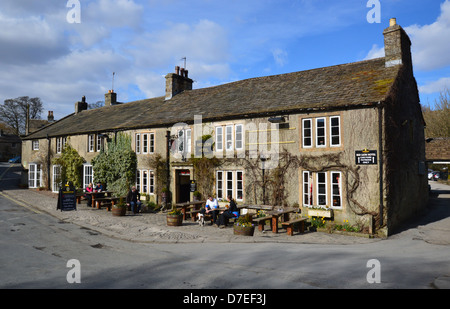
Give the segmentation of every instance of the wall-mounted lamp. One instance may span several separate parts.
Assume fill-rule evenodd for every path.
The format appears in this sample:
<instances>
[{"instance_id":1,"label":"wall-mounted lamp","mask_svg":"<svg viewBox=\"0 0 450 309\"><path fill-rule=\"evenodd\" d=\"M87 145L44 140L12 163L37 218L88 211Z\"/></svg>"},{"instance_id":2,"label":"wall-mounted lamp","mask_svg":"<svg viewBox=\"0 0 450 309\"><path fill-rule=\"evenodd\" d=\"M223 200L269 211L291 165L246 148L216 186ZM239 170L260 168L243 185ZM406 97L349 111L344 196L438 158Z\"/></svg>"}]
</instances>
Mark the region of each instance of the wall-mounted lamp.
<instances>
[{"instance_id":1,"label":"wall-mounted lamp","mask_svg":"<svg viewBox=\"0 0 450 309\"><path fill-rule=\"evenodd\" d=\"M285 118L282 116L277 116L275 117L270 117L268 120L269 122L274 123L283 123L285 122Z\"/></svg>"}]
</instances>

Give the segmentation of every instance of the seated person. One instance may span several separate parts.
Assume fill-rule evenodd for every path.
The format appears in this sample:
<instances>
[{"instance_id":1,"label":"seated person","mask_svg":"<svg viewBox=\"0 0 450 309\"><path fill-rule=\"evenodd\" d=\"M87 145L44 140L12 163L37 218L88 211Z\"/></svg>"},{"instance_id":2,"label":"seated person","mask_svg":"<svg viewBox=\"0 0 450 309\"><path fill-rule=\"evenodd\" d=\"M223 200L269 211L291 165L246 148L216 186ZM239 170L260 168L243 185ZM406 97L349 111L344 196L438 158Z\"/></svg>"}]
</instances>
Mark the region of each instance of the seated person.
<instances>
[{"instance_id":1,"label":"seated person","mask_svg":"<svg viewBox=\"0 0 450 309\"><path fill-rule=\"evenodd\" d=\"M97 182L97 184L95 188L94 187L94 192L101 192L103 191L103 187L101 183L102 182ZM102 195L101 194L97 194L95 195L96 199L98 197L102 197Z\"/></svg>"},{"instance_id":2,"label":"seated person","mask_svg":"<svg viewBox=\"0 0 450 309\"><path fill-rule=\"evenodd\" d=\"M87 206L92 207L92 194L85 194L85 196L87 200ZM86 193L92 193L94 189L92 183L89 183L85 190Z\"/></svg>"},{"instance_id":3,"label":"seated person","mask_svg":"<svg viewBox=\"0 0 450 309\"><path fill-rule=\"evenodd\" d=\"M134 213L139 213L141 208L142 202L141 204L140 198L140 194L137 190L135 186L134 185L128 193L126 199L127 206L131 206L131 211Z\"/></svg>"},{"instance_id":4,"label":"seated person","mask_svg":"<svg viewBox=\"0 0 450 309\"><path fill-rule=\"evenodd\" d=\"M211 213L213 221L214 222L216 222L219 211L218 209L219 207L217 199L213 198L210 194L208 197L208 199L206 202L205 208L202 208L200 212L203 215Z\"/></svg>"},{"instance_id":5,"label":"seated person","mask_svg":"<svg viewBox=\"0 0 450 309\"><path fill-rule=\"evenodd\" d=\"M221 214L217 223L216 223L219 228L225 228L228 223L229 218L236 218L239 216L239 212L237 208L237 206L234 200L231 196L232 195L228 195L227 198L230 204L229 203L229 208Z\"/></svg>"}]
</instances>

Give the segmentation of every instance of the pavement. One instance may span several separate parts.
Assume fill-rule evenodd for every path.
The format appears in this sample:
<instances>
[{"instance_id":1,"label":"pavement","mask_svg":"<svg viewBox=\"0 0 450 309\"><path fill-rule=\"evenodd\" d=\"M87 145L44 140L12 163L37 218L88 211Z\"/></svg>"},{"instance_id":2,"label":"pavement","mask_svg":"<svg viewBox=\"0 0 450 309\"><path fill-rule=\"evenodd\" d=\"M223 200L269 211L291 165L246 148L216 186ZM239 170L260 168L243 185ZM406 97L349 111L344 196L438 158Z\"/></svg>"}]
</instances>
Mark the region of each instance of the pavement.
<instances>
[{"instance_id":1,"label":"pavement","mask_svg":"<svg viewBox=\"0 0 450 309\"><path fill-rule=\"evenodd\" d=\"M261 232L256 229L253 237L234 235L232 225L222 229L206 224L202 226L190 220L183 221L183 225L178 227L166 226L166 213L140 213L135 215L128 211L126 216L120 217L114 216L105 208L99 209L88 207L85 201L77 205L77 211L63 211L57 210L57 194L46 191L41 191L30 189L7 188L2 190L1 195L14 201L18 204L35 212L46 213L55 217L64 222L71 223L94 230L108 236L129 241L147 243L195 243L217 242L221 243L240 242L247 242L251 243L262 242L302 243L319 244L359 244L377 242L379 238L358 237L318 232L295 233L291 236L286 235L286 230L282 229L276 234L271 232L269 226L266 226L265 231Z\"/></svg>"},{"instance_id":2,"label":"pavement","mask_svg":"<svg viewBox=\"0 0 450 309\"><path fill-rule=\"evenodd\" d=\"M85 201L78 205L76 211L63 211L57 210L57 194L47 191L39 191L35 189L20 189L16 186L12 185L7 186L3 185L0 194L35 212L47 213L65 222L72 223L97 231L105 235L119 239L136 242L151 243L221 242L225 243L234 242L276 242L322 244L339 244L343 245L371 243L383 240L379 238L360 237L319 232L294 233L294 236L288 236L283 228L276 234L271 232L267 225L264 232L256 230L253 237L234 235L232 226L222 229L208 225L202 226L190 220L184 221L182 226L176 227L166 226L166 213L142 213L134 215L129 212L123 217L117 217L105 208L99 209L88 207ZM405 225L394 238L407 234L411 237L420 237L427 242L442 245L450 245L450 206L450 186L431 181L432 195L425 214L416 220L412 220Z\"/></svg>"}]
</instances>

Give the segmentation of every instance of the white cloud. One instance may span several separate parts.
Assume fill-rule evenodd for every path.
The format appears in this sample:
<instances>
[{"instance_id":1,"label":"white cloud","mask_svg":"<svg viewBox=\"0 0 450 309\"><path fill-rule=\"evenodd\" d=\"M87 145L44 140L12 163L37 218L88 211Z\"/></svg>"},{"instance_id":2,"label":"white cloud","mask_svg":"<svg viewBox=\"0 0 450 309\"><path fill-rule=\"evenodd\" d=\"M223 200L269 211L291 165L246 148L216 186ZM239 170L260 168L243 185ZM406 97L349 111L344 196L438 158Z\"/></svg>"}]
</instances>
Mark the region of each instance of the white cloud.
<instances>
[{"instance_id":1,"label":"white cloud","mask_svg":"<svg viewBox=\"0 0 450 309\"><path fill-rule=\"evenodd\" d=\"M279 48L277 48L272 50L272 54L275 61L278 66L283 66L287 63L288 57L288 56L287 52Z\"/></svg>"},{"instance_id":2,"label":"white cloud","mask_svg":"<svg viewBox=\"0 0 450 309\"><path fill-rule=\"evenodd\" d=\"M448 0L441 4L441 14L433 24L420 26L418 25L413 25L405 28L405 30L411 38L412 44L413 60L415 68L426 71L427 70L432 70L448 66L450 65L450 1Z\"/></svg>"},{"instance_id":3,"label":"white cloud","mask_svg":"<svg viewBox=\"0 0 450 309\"><path fill-rule=\"evenodd\" d=\"M60 56L68 53L67 41L60 31L46 20L36 16L21 18L8 17L0 13L0 62L11 64L12 63L18 64L37 63L44 62L54 57Z\"/></svg>"},{"instance_id":4,"label":"white cloud","mask_svg":"<svg viewBox=\"0 0 450 309\"><path fill-rule=\"evenodd\" d=\"M382 47L380 47L376 44L375 43L372 47L372 48L364 59L364 60L368 60L377 58L384 57L385 55L384 46Z\"/></svg>"},{"instance_id":5,"label":"white cloud","mask_svg":"<svg viewBox=\"0 0 450 309\"><path fill-rule=\"evenodd\" d=\"M439 80L431 82L425 85L419 87L419 92L422 94L429 94L438 93L450 88L450 77L443 77L445 78L440 78Z\"/></svg>"},{"instance_id":6,"label":"white cloud","mask_svg":"<svg viewBox=\"0 0 450 309\"><path fill-rule=\"evenodd\" d=\"M191 71L195 71L195 77L200 78L213 75L217 78L217 73L222 74L229 71L225 64L229 58L229 48L226 31L216 23L208 20L202 20L192 25L184 23L170 24L164 29L157 32L150 32L137 36L133 41L127 52L134 57L135 61L137 67L144 67L152 69L163 69L172 68L176 65L181 65L184 63L180 60L183 56L187 58L187 69Z\"/></svg>"}]
</instances>

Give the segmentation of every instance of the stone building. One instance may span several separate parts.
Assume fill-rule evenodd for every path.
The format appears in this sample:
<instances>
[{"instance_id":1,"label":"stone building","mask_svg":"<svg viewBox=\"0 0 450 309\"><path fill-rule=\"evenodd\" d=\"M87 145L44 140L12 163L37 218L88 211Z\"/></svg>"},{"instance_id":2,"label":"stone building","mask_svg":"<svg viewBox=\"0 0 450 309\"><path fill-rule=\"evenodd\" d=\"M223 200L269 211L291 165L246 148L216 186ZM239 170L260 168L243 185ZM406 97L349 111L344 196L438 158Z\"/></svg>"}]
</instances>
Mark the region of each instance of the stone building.
<instances>
[{"instance_id":1,"label":"stone building","mask_svg":"<svg viewBox=\"0 0 450 309\"><path fill-rule=\"evenodd\" d=\"M173 202L181 202L192 199L190 185L194 180L204 194L215 194L219 199L231 194L239 203L299 206L304 214L315 208L331 209L331 219L340 222L344 220L367 227L374 225L378 232L389 234L404 220L416 214L425 206L428 194L425 167L424 125L411 58L410 41L404 30L392 19L389 27L384 31L385 45L385 57L364 61L292 73L248 79L209 88L192 89L193 80L189 78L187 70L176 68L176 72L166 75L166 96L119 104L115 93L111 91L105 95L105 107L88 111L85 99L75 104L75 112L24 138L22 151L24 168L28 171L30 188L45 184L56 190L58 166L51 166L49 158L58 156L65 143L69 142L85 160L83 171L84 186L94 178L91 161L106 144L105 137L112 138L120 131L129 134L138 159L136 184L141 192L158 202L157 173L149 162L157 156L163 160L170 156L169 185ZM191 158L208 157L218 158L208 171L201 171Z\"/></svg>"}]
</instances>

